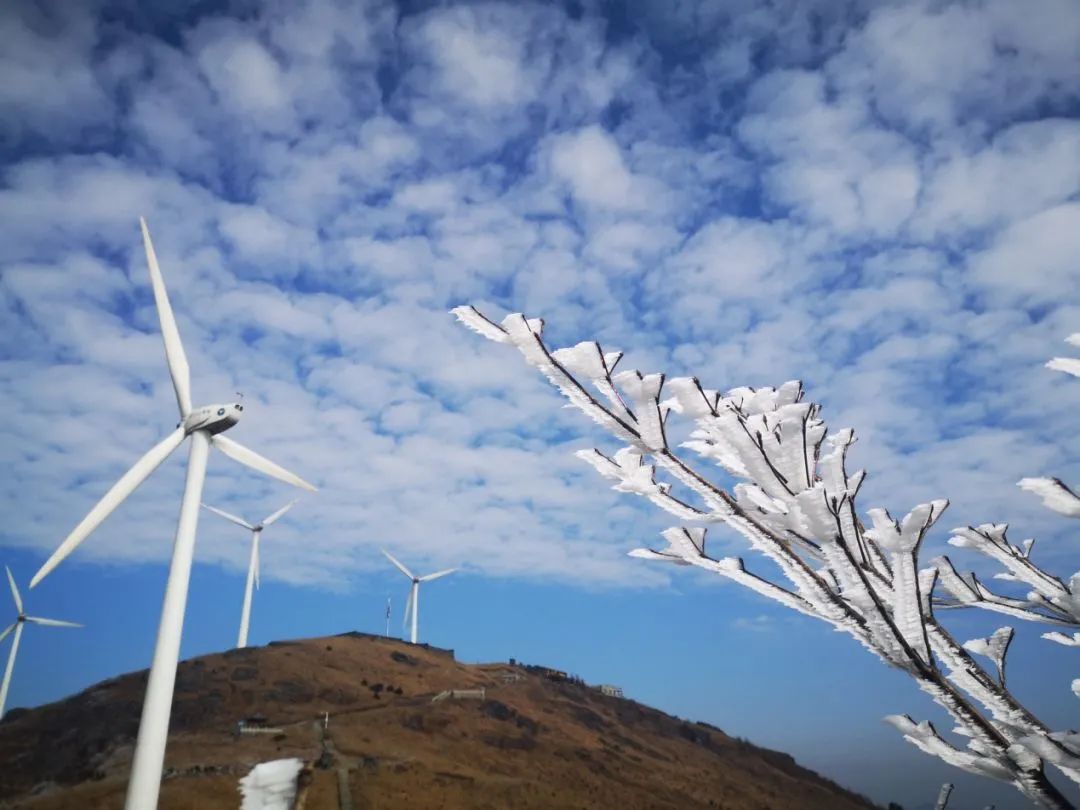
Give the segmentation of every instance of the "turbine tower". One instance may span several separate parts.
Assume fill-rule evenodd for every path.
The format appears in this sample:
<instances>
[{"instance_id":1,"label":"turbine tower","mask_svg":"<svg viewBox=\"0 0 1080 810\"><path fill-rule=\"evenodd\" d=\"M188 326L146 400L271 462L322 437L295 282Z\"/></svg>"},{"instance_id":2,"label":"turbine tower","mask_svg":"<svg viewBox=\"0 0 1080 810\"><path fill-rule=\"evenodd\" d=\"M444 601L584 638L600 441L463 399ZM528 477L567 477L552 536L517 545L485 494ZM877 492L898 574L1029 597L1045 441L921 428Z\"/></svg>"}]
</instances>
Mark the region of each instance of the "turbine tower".
<instances>
[{"instance_id":1,"label":"turbine tower","mask_svg":"<svg viewBox=\"0 0 1080 810\"><path fill-rule=\"evenodd\" d=\"M28 622L34 624L49 626L68 627L82 627L82 625L70 622L29 616L25 615L22 599L9 568L5 567L7 572L7 577L18 614L15 622L6 628L0 635L0 643L14 631L14 637L3 679L0 689L0 719L4 714L8 691L24 624Z\"/></svg>"},{"instance_id":2,"label":"turbine tower","mask_svg":"<svg viewBox=\"0 0 1080 810\"><path fill-rule=\"evenodd\" d=\"M408 623L411 613L411 643L417 644L419 586L421 582L428 582L442 577L458 570L457 568L448 569L424 576L417 577L387 551L382 548L382 552L412 583L403 619L403 624Z\"/></svg>"},{"instance_id":3,"label":"turbine tower","mask_svg":"<svg viewBox=\"0 0 1080 810\"><path fill-rule=\"evenodd\" d=\"M148 680L125 804L126 810L153 810L157 807L194 546L196 527L209 450L212 445L236 461L285 482L312 491L316 488L297 476L222 434L238 422L244 407L239 403L207 405L193 410L190 387L190 371L145 220L139 218L157 311L164 341L166 358L179 408L181 421L175 431L150 450L111 488L63 542L31 580L32 588L61 562L137 488L187 437L191 440L185 484L154 654Z\"/></svg>"},{"instance_id":4,"label":"turbine tower","mask_svg":"<svg viewBox=\"0 0 1080 810\"><path fill-rule=\"evenodd\" d=\"M259 543L262 531L275 522L287 512L297 502L295 499L257 524L251 524L241 518L206 504L202 504L204 508L252 532L252 539L249 566L248 570L238 638L236 648L243 648L247 646L248 631L249 627L253 586L258 589L260 579L259 566Z\"/></svg>"}]
</instances>

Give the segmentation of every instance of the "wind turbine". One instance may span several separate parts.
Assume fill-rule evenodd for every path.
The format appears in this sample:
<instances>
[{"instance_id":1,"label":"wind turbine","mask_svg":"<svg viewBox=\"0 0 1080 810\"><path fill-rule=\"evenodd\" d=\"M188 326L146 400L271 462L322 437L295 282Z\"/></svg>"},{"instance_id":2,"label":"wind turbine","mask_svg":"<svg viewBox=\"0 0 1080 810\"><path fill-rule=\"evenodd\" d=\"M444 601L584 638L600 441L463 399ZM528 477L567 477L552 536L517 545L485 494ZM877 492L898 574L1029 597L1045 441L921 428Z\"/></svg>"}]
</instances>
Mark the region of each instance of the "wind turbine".
<instances>
[{"instance_id":1,"label":"wind turbine","mask_svg":"<svg viewBox=\"0 0 1080 810\"><path fill-rule=\"evenodd\" d=\"M412 583L402 623L408 623L411 612L412 623L411 628L411 643L417 644L419 586L421 582L428 582L442 577L458 570L457 568L448 569L424 576L418 577L411 572L400 562L383 548L382 553L406 576L410 579Z\"/></svg>"},{"instance_id":2,"label":"wind turbine","mask_svg":"<svg viewBox=\"0 0 1080 810\"><path fill-rule=\"evenodd\" d=\"M156 306L164 341L166 358L179 408L181 420L176 430L151 449L111 488L63 542L31 580L32 588L61 562L137 488L187 437L191 440L185 484L157 638L147 686L125 804L126 810L152 810L157 807L194 546L196 527L209 450L211 444L240 463L295 486L315 490L306 481L222 434L238 422L244 407L239 403L207 405L193 410L190 387L190 371L145 220L139 218Z\"/></svg>"},{"instance_id":3,"label":"wind turbine","mask_svg":"<svg viewBox=\"0 0 1080 810\"><path fill-rule=\"evenodd\" d=\"M294 500L256 524L251 524L241 518L206 504L202 504L204 508L252 532L252 540L249 567L247 577L238 638L236 648L245 648L247 643L253 587L259 588L260 573L259 558L259 543L262 531L283 516L297 501Z\"/></svg>"},{"instance_id":4,"label":"wind turbine","mask_svg":"<svg viewBox=\"0 0 1080 810\"><path fill-rule=\"evenodd\" d=\"M18 613L16 621L5 629L0 635L0 643L14 631L14 637L0 691L0 718L3 717L11 678L24 624L28 622L34 624L49 626L68 627L83 627L79 624L59 620L28 616L24 612L23 602L10 570L5 565L8 580L16 608Z\"/></svg>"}]
</instances>

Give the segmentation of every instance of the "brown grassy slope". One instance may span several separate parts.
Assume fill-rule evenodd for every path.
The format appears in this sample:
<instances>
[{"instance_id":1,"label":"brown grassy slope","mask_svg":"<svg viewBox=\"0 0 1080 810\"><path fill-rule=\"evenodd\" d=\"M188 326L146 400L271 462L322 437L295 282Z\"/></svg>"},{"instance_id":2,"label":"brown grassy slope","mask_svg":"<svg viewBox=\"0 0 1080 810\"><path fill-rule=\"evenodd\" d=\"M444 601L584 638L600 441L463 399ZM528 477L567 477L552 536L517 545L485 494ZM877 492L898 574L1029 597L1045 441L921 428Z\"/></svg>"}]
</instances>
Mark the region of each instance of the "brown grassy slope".
<instances>
[{"instance_id":1,"label":"brown grassy slope","mask_svg":"<svg viewBox=\"0 0 1080 810\"><path fill-rule=\"evenodd\" d=\"M306 810L338 807L339 770L356 808L614 808L824 808L842 810L873 805L798 765L791 757L734 740L715 727L682 721L632 701L607 697L584 685L557 683L506 665L463 665L446 652L375 637L350 634L209 655L180 664L161 802L161 808L236 808L236 780L260 761L295 755L311 765L303 798ZM147 674L141 672L106 681L74 697L30 711L13 711L0 727L0 805L34 808L120 808ZM283 734L236 737L236 720L260 712ZM487 700L430 700L440 690L485 687ZM324 734L318 719L330 712L329 730ZM521 673L521 681L503 683L503 674Z\"/></svg>"}]
</instances>

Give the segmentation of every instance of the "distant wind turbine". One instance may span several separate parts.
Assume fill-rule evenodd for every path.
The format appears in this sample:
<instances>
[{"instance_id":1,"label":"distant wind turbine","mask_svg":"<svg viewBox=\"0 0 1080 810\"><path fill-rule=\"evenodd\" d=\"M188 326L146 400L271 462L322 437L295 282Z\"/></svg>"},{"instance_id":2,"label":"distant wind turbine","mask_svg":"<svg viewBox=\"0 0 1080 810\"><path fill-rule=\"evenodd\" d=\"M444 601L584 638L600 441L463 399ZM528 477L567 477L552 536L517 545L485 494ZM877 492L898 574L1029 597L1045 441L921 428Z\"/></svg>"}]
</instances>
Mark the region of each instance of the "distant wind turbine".
<instances>
[{"instance_id":1,"label":"distant wind turbine","mask_svg":"<svg viewBox=\"0 0 1080 810\"><path fill-rule=\"evenodd\" d=\"M417 644L419 586L421 582L428 582L442 577L458 570L456 567L420 577L417 577L387 551L383 548L382 553L406 576L410 579L412 583L403 619L403 625L409 622L410 613L412 621L411 628L411 643Z\"/></svg>"},{"instance_id":2,"label":"distant wind turbine","mask_svg":"<svg viewBox=\"0 0 1080 810\"><path fill-rule=\"evenodd\" d=\"M65 627L83 627L79 624L59 620L34 617L25 615L22 599L9 568L5 567L7 572L7 577L18 614L15 622L6 628L0 635L0 643L14 631L14 637L3 679L0 689L0 719L4 714L8 691L24 624L28 622L39 625Z\"/></svg>"},{"instance_id":3,"label":"distant wind turbine","mask_svg":"<svg viewBox=\"0 0 1080 810\"><path fill-rule=\"evenodd\" d=\"M283 516L297 502L295 499L257 524L252 524L241 518L206 504L202 504L204 508L252 532L252 538L249 567L247 577L238 638L236 648L243 648L247 646L248 631L249 627L253 585L258 589L260 580L260 570L259 543L262 531Z\"/></svg>"},{"instance_id":4,"label":"distant wind turbine","mask_svg":"<svg viewBox=\"0 0 1080 810\"><path fill-rule=\"evenodd\" d=\"M244 407L239 403L207 405L193 410L190 387L190 371L145 220L139 218L157 311L164 340L166 357L182 419L175 431L150 450L113 486L63 542L31 580L32 588L61 562L137 488L189 436L191 440L186 480L155 649L148 681L125 804L126 810L152 810L157 807L194 546L196 527L209 450L211 444L236 461L285 482L312 491L316 488L292 473L221 434L238 422Z\"/></svg>"}]
</instances>

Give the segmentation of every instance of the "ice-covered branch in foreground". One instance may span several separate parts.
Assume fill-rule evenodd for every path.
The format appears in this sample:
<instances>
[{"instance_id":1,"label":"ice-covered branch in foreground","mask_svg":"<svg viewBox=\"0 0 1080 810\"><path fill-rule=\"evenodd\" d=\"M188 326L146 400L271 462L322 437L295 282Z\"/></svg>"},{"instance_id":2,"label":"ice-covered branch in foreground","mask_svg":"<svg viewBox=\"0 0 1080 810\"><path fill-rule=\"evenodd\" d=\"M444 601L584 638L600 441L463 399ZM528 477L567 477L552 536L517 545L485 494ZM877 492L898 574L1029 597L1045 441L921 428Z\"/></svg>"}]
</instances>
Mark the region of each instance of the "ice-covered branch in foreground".
<instances>
[{"instance_id":1,"label":"ice-covered branch in foreground","mask_svg":"<svg viewBox=\"0 0 1080 810\"><path fill-rule=\"evenodd\" d=\"M784 575L783 584L749 571L740 557L713 558L707 551L705 526L677 525L662 533L668 545L660 550L636 549L630 555L655 561L702 567L845 632L890 665L904 671L949 714L964 741L962 749L943 739L928 721L918 723L901 714L886 718L918 747L964 770L1006 781L1044 807L1071 807L1044 772L1045 761L1080 783L1080 759L1069 735L1051 731L1011 695L1005 687L1005 662L1013 630L1004 627L989 638L960 644L936 621L934 606L979 605L1021 618L1071 625L1077 619L1071 589L1028 561L1029 543L1020 550L1007 543L1003 525L956 529L954 543L990 554L1005 565L1007 575L1033 589L1026 600L996 596L971 575L962 577L944 556L921 568L918 550L948 505L944 499L916 506L899 521L883 509L867 510L870 528L865 527L854 502L865 476L846 469L846 454L855 437L850 429L829 435L817 404L804 401L801 383L791 381L775 389L736 388L725 394L705 387L695 378L666 379L663 374L615 369L622 356L591 341L552 351L543 341L543 321L512 313L498 325L466 305L452 311L463 324L491 340L516 347L575 407L607 430L623 445L617 452L582 451L577 454L622 492L643 497L679 520L697 524L724 523L743 536L752 550L767 557ZM688 441L673 447L669 439L668 418L682 418L692 423ZM738 481L730 492L715 481L713 464ZM968 652L988 657L993 669L985 671ZM935 598L934 590L940 582L949 597Z\"/></svg>"}]
</instances>

